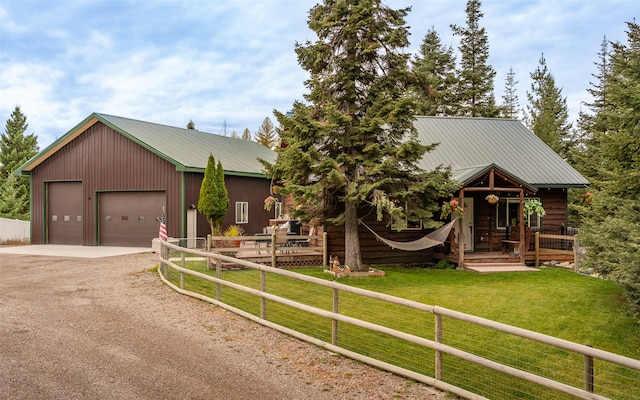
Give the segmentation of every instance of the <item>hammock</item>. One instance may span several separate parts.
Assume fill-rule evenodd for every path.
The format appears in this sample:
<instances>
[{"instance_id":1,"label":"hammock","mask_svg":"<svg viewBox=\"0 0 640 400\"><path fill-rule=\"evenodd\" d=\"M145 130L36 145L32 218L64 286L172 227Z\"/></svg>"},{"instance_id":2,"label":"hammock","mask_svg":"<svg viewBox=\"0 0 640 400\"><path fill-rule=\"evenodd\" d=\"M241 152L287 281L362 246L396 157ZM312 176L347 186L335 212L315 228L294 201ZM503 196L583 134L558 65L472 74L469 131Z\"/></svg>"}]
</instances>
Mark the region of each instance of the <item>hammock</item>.
<instances>
[{"instance_id":1,"label":"hammock","mask_svg":"<svg viewBox=\"0 0 640 400\"><path fill-rule=\"evenodd\" d=\"M421 238L413 241L405 242L399 242L386 239L380 236L363 222L358 221L376 236L377 239L392 248L408 251L416 251L425 249L439 245L445 242L457 218L454 218L452 221L436 230Z\"/></svg>"}]
</instances>

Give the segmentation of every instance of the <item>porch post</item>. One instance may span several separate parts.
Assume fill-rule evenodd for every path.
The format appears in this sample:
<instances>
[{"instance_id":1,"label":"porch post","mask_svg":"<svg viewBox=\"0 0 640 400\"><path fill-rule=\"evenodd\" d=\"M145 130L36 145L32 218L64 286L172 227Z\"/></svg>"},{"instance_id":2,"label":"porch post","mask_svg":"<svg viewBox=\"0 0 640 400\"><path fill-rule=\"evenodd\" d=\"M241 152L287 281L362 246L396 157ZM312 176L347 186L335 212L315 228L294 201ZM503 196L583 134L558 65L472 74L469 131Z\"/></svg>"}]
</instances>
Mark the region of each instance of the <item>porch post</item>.
<instances>
[{"instance_id":1,"label":"porch post","mask_svg":"<svg viewBox=\"0 0 640 400\"><path fill-rule=\"evenodd\" d=\"M526 244L525 243L525 228L524 223L525 225L524 214L524 189L520 189L519 213L520 221L519 238L520 246L519 259L520 263L524 263L525 261Z\"/></svg>"},{"instance_id":2,"label":"porch post","mask_svg":"<svg viewBox=\"0 0 640 400\"><path fill-rule=\"evenodd\" d=\"M458 267L460 269L464 268L464 235L463 218L459 216L458 219ZM459 204L462 208L464 204L464 194L465 190L464 188L459 191Z\"/></svg>"}]
</instances>

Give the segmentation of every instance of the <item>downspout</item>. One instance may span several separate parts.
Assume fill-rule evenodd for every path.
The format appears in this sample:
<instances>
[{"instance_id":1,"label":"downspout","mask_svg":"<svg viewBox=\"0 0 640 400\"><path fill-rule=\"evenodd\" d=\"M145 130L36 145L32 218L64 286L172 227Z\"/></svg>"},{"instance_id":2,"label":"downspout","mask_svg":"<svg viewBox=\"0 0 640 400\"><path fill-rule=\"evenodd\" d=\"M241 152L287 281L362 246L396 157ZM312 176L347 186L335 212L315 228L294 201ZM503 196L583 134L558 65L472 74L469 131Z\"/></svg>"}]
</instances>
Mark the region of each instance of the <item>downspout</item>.
<instances>
[{"instance_id":1,"label":"downspout","mask_svg":"<svg viewBox=\"0 0 640 400\"><path fill-rule=\"evenodd\" d=\"M187 220L186 213L186 183L185 172L181 170L180 174L181 186L181 194L180 215L181 237L186 239L186 218Z\"/></svg>"}]
</instances>

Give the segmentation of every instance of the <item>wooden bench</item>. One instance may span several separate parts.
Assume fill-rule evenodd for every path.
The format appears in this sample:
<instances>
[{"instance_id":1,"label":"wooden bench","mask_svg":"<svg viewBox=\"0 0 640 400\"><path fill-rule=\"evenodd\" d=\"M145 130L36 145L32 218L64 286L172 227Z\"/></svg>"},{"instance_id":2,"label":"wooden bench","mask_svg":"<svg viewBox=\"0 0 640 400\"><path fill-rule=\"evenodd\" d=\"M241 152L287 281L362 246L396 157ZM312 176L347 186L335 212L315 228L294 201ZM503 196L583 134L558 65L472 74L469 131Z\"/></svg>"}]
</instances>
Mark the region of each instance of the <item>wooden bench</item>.
<instances>
[{"instance_id":1,"label":"wooden bench","mask_svg":"<svg viewBox=\"0 0 640 400\"><path fill-rule=\"evenodd\" d=\"M514 240L503 240L501 241L502 245L502 252L506 254L510 252L510 250L513 250L514 254L518 254L519 256L519 249L520 241ZM516 253L516 249L518 250Z\"/></svg>"}]
</instances>

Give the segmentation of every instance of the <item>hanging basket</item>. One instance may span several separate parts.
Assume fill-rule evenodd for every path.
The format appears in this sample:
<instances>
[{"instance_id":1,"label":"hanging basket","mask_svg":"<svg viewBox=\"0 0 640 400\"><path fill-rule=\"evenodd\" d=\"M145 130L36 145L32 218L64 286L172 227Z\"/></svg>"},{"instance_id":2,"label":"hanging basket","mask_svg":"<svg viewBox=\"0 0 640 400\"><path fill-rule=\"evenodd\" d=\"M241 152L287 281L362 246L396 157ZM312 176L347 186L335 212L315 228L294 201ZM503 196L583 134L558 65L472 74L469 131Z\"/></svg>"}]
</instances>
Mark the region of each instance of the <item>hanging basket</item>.
<instances>
[{"instance_id":1,"label":"hanging basket","mask_svg":"<svg viewBox=\"0 0 640 400\"><path fill-rule=\"evenodd\" d=\"M489 204L497 204L499 200L499 197L493 194L491 194L485 197L485 198Z\"/></svg>"}]
</instances>

